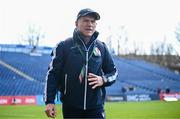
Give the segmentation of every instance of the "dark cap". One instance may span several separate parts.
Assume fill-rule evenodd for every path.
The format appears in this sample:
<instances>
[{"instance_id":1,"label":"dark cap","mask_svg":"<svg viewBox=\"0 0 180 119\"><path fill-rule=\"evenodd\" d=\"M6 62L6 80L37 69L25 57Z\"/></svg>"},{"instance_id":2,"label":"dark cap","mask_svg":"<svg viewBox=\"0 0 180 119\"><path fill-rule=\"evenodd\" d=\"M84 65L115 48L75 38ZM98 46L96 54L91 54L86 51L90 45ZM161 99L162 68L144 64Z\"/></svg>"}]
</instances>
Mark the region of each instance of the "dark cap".
<instances>
[{"instance_id":1,"label":"dark cap","mask_svg":"<svg viewBox=\"0 0 180 119\"><path fill-rule=\"evenodd\" d=\"M91 9L87 8L85 9L80 10L77 16L77 20L81 17L89 15L94 17L96 19L94 20L99 20L100 18L100 17L99 13L96 12Z\"/></svg>"}]
</instances>

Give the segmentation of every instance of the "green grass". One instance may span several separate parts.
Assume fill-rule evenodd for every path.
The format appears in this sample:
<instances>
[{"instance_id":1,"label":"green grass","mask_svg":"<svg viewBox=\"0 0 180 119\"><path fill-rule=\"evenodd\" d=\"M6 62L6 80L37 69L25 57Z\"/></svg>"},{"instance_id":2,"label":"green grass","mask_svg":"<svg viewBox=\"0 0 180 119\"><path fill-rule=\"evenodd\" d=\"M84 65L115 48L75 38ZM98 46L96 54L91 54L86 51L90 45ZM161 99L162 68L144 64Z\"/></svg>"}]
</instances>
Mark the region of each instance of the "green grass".
<instances>
[{"instance_id":1,"label":"green grass","mask_svg":"<svg viewBox=\"0 0 180 119\"><path fill-rule=\"evenodd\" d=\"M180 119L180 101L176 102L167 102L153 101L151 102L131 102L125 103L127 102L119 103L108 103L106 106L106 110L107 114L106 115L108 119Z\"/></svg>"},{"instance_id":2,"label":"green grass","mask_svg":"<svg viewBox=\"0 0 180 119\"><path fill-rule=\"evenodd\" d=\"M113 103L107 102L105 105L106 115L107 119L180 119L180 101L176 102L168 102L152 101L150 102L121 102ZM44 112L45 106L19 106L15 105L17 106L0 106L0 119L48 119L45 114ZM57 105L58 113L57 119L58 118L62 118L61 109L61 105Z\"/></svg>"}]
</instances>

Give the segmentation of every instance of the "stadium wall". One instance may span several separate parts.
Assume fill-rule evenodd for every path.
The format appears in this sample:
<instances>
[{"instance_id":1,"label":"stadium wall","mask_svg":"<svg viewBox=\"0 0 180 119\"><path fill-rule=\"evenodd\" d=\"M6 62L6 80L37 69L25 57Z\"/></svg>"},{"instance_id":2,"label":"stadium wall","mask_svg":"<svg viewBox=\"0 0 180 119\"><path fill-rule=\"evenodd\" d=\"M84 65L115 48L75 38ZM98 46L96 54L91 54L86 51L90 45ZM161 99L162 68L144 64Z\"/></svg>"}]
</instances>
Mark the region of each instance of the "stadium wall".
<instances>
[{"instance_id":1,"label":"stadium wall","mask_svg":"<svg viewBox=\"0 0 180 119\"><path fill-rule=\"evenodd\" d=\"M161 93L160 96L160 100L169 101L176 101L180 100L180 92L178 93L168 93L170 94L165 93Z\"/></svg>"},{"instance_id":2,"label":"stadium wall","mask_svg":"<svg viewBox=\"0 0 180 119\"><path fill-rule=\"evenodd\" d=\"M180 92L176 93L168 93L152 94L139 94L123 95L113 95L107 96L106 101L112 102L121 101L151 101L155 100L168 101L176 101L180 100Z\"/></svg>"},{"instance_id":3,"label":"stadium wall","mask_svg":"<svg viewBox=\"0 0 180 119\"><path fill-rule=\"evenodd\" d=\"M24 45L12 45L8 44L10 45L4 44L0 44L0 51L12 52L23 53L31 53L33 47L32 46ZM52 47L41 46L40 48L40 46L36 48L36 53L45 54L50 54L52 51Z\"/></svg>"},{"instance_id":4,"label":"stadium wall","mask_svg":"<svg viewBox=\"0 0 180 119\"><path fill-rule=\"evenodd\" d=\"M176 101L180 100L180 93L172 93L168 94L166 93L165 93L158 94L139 94L123 95L119 95L115 96L115 95L108 96L106 97L106 101L112 102L125 101L150 101L154 100L169 101ZM0 105L43 105L45 104L43 99L43 95L38 95L36 96L0 96ZM55 103L57 104L61 104L61 101L56 97Z\"/></svg>"},{"instance_id":5,"label":"stadium wall","mask_svg":"<svg viewBox=\"0 0 180 119\"><path fill-rule=\"evenodd\" d=\"M131 94L127 95L120 95L114 96L116 95L107 96L106 100L109 101L144 101L159 100L160 99L160 95L156 94Z\"/></svg>"},{"instance_id":6,"label":"stadium wall","mask_svg":"<svg viewBox=\"0 0 180 119\"><path fill-rule=\"evenodd\" d=\"M44 105L43 95L38 95L36 96L0 96L0 105ZM61 104L61 101L59 100L55 100L56 105L57 104Z\"/></svg>"}]
</instances>

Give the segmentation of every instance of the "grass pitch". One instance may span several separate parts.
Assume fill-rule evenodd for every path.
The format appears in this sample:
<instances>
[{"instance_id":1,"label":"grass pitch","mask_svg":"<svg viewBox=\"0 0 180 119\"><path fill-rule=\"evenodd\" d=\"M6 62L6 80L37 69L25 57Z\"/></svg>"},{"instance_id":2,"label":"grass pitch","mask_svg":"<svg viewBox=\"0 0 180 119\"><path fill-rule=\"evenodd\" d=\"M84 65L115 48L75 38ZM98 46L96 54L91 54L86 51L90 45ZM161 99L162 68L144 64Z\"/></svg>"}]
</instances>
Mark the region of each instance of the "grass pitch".
<instances>
[{"instance_id":1,"label":"grass pitch","mask_svg":"<svg viewBox=\"0 0 180 119\"><path fill-rule=\"evenodd\" d=\"M148 102L106 102L105 104L106 118L109 119L180 119L180 101L176 102L171 102L155 101L152 101ZM0 106L0 119L50 119L48 118L47 118L44 112L45 106L19 106L15 105L13 106ZM62 118L61 109L61 105L57 105L58 112L57 117L57 119L61 119Z\"/></svg>"}]
</instances>

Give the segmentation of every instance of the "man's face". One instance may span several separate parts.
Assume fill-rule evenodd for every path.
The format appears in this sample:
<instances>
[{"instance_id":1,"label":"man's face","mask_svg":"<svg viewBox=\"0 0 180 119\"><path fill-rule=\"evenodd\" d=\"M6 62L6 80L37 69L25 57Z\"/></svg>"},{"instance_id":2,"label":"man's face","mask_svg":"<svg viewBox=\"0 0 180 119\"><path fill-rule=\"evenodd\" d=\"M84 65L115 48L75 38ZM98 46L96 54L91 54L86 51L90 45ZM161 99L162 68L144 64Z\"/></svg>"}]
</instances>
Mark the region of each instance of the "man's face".
<instances>
[{"instance_id":1,"label":"man's face","mask_svg":"<svg viewBox=\"0 0 180 119\"><path fill-rule=\"evenodd\" d=\"M86 37L91 37L95 31L97 23L96 22L95 18L91 16L86 16L79 18L76 22L76 28Z\"/></svg>"}]
</instances>

